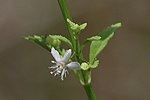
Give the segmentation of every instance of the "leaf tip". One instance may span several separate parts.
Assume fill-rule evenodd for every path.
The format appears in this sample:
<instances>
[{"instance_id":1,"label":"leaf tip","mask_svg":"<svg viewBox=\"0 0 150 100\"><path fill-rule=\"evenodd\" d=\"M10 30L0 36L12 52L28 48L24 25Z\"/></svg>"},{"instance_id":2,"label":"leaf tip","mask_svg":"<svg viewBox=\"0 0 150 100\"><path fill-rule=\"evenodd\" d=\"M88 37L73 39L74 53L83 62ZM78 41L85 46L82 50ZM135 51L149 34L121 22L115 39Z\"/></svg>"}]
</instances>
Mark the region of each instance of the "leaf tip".
<instances>
[{"instance_id":1,"label":"leaf tip","mask_svg":"<svg viewBox=\"0 0 150 100\"><path fill-rule=\"evenodd\" d=\"M80 30L82 30L86 28L87 27L87 23L84 23L80 25Z\"/></svg>"},{"instance_id":2,"label":"leaf tip","mask_svg":"<svg viewBox=\"0 0 150 100\"><path fill-rule=\"evenodd\" d=\"M118 28L122 26L122 23L120 22L115 24L114 24L110 27L114 27Z\"/></svg>"},{"instance_id":3,"label":"leaf tip","mask_svg":"<svg viewBox=\"0 0 150 100\"><path fill-rule=\"evenodd\" d=\"M26 36L22 38L26 39L24 40L30 40L30 36Z\"/></svg>"}]
</instances>

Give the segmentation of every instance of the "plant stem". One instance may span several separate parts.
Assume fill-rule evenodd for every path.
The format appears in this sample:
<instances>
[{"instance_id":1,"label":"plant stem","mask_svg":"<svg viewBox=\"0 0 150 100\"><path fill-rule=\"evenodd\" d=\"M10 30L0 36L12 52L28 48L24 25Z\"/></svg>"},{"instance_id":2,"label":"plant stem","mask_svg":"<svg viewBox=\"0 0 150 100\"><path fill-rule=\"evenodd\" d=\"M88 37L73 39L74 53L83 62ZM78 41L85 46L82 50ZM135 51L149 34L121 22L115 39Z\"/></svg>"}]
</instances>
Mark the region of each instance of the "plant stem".
<instances>
[{"instance_id":1,"label":"plant stem","mask_svg":"<svg viewBox=\"0 0 150 100\"><path fill-rule=\"evenodd\" d=\"M73 35L73 33L68 22L67 21L68 18L71 22L72 20L72 18L69 12L67 5L67 1L65 0L58 0L59 5L63 16L65 21L65 23L67 27L67 29L69 33L71 39L72 45L73 43L73 49L75 45L75 42L73 38L74 38Z\"/></svg>"},{"instance_id":2,"label":"plant stem","mask_svg":"<svg viewBox=\"0 0 150 100\"><path fill-rule=\"evenodd\" d=\"M91 82L90 84L84 85L84 88L89 99L90 100L97 100L96 97L96 96L92 87Z\"/></svg>"},{"instance_id":3,"label":"plant stem","mask_svg":"<svg viewBox=\"0 0 150 100\"><path fill-rule=\"evenodd\" d=\"M72 44L73 46L74 51L76 52L75 57L76 55L77 61L81 64L83 61L80 59L82 58L81 49L78 37L74 38L73 33L73 32L70 27L69 22L68 24L67 19L70 19L72 22L72 18L67 7L67 3L66 0L58 0L59 5L63 16L65 21L65 23L67 27L67 29L70 35ZM82 71L80 71L76 74L80 74L77 76L80 76L79 79L82 78L83 82L83 84L82 84L86 92L89 99L90 100L96 100L96 97L93 89L90 82L89 84L88 82L88 81L86 77L88 76L81 70ZM87 82L88 84L86 84Z\"/></svg>"}]
</instances>

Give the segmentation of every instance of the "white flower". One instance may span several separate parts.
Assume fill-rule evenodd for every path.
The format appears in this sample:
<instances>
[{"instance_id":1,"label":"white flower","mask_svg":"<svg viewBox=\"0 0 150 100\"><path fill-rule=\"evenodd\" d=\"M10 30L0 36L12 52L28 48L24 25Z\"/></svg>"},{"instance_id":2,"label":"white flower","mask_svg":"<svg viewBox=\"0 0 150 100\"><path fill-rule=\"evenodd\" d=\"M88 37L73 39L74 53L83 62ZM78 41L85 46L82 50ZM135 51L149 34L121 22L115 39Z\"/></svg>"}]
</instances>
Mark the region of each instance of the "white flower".
<instances>
[{"instance_id":1,"label":"white flower","mask_svg":"<svg viewBox=\"0 0 150 100\"><path fill-rule=\"evenodd\" d=\"M72 62L68 64L67 63L67 62L71 56L72 52L71 54L71 49L67 50L64 56L63 57L61 56L60 55L57 50L55 50L52 46L51 53L53 57L54 57L55 61L50 61L55 64L54 65L48 68L53 69L53 71L49 73L54 74L54 76L58 75L62 75L61 76L62 81L64 79L64 75L66 78L66 74L68 73L68 68L71 69L76 70L80 70L81 68L80 69L80 64L77 62Z\"/></svg>"}]
</instances>

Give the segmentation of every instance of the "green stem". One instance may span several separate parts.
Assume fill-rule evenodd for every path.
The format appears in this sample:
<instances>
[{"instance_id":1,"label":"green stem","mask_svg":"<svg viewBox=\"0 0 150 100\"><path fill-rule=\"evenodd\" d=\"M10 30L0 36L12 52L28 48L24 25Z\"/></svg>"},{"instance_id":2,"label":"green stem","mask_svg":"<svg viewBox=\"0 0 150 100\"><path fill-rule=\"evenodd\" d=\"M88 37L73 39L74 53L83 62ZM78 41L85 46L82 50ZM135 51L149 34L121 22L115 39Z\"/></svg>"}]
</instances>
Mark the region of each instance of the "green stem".
<instances>
[{"instance_id":1,"label":"green stem","mask_svg":"<svg viewBox=\"0 0 150 100\"><path fill-rule=\"evenodd\" d=\"M63 16L65 21L65 23L67 27L67 29L69 33L73 47L74 49L75 43L75 42L73 38L74 38L73 35L73 33L68 22L67 23L67 19L71 20L72 22L72 18L69 12L67 5L67 1L65 0L58 0L59 5Z\"/></svg>"},{"instance_id":2,"label":"green stem","mask_svg":"<svg viewBox=\"0 0 150 100\"><path fill-rule=\"evenodd\" d=\"M89 100L97 100L96 97L96 96L93 89L91 84L86 84L88 85L84 85L84 90L85 88L86 93L88 96Z\"/></svg>"},{"instance_id":3,"label":"green stem","mask_svg":"<svg viewBox=\"0 0 150 100\"><path fill-rule=\"evenodd\" d=\"M72 18L67 7L67 1L65 0L58 0L59 5L63 16L65 21L65 23L67 27L67 29L70 35L72 44L73 46L73 48L76 54L75 55L77 59L78 62L81 63L83 62L81 58L82 58L80 43L79 42L78 37L75 37L74 39L73 31L72 31L70 26L68 22L67 23L67 19L70 19L72 22ZM89 82L88 81L86 77L88 76L86 75L82 70L78 72L79 76L80 76L79 79L80 77L83 81L82 80L83 84L82 84L86 92L89 99L90 100L96 100L96 97L93 89L92 88L91 84L85 84Z\"/></svg>"}]
</instances>

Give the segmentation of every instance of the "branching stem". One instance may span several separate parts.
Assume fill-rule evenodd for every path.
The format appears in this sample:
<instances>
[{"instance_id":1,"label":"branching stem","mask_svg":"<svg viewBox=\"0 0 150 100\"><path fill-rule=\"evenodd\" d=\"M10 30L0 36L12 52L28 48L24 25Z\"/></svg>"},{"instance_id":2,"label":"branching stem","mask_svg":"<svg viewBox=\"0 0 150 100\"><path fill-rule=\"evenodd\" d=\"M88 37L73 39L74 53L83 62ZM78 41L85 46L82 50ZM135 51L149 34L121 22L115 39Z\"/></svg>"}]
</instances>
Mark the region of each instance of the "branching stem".
<instances>
[{"instance_id":1,"label":"branching stem","mask_svg":"<svg viewBox=\"0 0 150 100\"><path fill-rule=\"evenodd\" d=\"M68 22L67 23L67 19L71 20L72 22L72 18L69 12L67 5L67 1L65 0L58 0L59 5L63 16L64 17L65 23L67 27L67 29L69 33L73 47L73 49L75 53L75 57L80 64L84 61L80 58L82 58L82 54L79 40L78 36L74 37L75 32L74 34L73 31L72 31L70 26ZM88 78L89 76L91 79L91 74L88 76L87 75L88 71L86 72L85 72L81 70L82 71L78 71L77 74L79 74L78 76L80 80L80 81L84 88L89 99L90 100L96 100L96 96L92 87L91 82L91 80L89 84L88 80L89 82Z\"/></svg>"}]
</instances>

